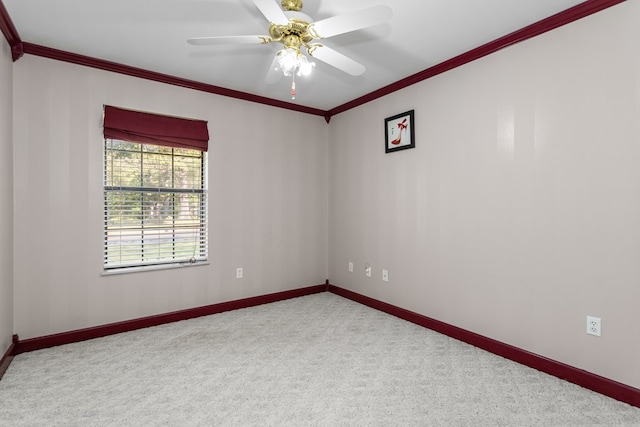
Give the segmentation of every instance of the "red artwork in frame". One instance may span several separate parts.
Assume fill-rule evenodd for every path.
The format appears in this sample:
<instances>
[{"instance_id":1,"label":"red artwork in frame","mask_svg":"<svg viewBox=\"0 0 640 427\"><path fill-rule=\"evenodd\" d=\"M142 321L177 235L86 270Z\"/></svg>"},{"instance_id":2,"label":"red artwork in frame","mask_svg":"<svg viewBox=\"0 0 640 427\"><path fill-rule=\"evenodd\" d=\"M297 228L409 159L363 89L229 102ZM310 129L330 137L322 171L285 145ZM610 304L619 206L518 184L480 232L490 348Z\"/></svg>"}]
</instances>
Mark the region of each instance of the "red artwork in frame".
<instances>
[{"instance_id":1,"label":"red artwork in frame","mask_svg":"<svg viewBox=\"0 0 640 427\"><path fill-rule=\"evenodd\" d=\"M391 117L385 119L385 152L388 153L411 148L415 148L415 137L414 114L414 109Z\"/></svg>"}]
</instances>

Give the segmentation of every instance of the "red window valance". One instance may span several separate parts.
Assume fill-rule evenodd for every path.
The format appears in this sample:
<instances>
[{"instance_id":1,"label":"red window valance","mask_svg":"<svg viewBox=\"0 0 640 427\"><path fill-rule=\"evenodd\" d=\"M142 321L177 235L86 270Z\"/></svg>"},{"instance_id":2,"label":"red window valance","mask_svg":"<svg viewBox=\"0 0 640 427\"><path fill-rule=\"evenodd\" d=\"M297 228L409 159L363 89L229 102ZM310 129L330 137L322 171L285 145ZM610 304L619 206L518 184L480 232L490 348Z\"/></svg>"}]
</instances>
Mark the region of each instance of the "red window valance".
<instances>
[{"instance_id":1,"label":"red window valance","mask_svg":"<svg viewBox=\"0 0 640 427\"><path fill-rule=\"evenodd\" d=\"M123 109L111 106L105 105L104 110L104 137L132 142L152 144L180 148L196 149L202 151L207 151L209 136L206 121L173 117Z\"/></svg>"}]
</instances>

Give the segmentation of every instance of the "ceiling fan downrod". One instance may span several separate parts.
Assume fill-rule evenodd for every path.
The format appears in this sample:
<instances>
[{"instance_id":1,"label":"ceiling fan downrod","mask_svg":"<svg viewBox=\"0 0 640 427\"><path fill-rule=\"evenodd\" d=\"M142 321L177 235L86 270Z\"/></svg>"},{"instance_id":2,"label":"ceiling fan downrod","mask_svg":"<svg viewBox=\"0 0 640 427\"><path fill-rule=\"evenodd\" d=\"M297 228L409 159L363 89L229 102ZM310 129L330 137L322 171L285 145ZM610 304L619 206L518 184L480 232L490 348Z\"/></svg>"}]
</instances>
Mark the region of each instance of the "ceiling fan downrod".
<instances>
[{"instance_id":1,"label":"ceiling fan downrod","mask_svg":"<svg viewBox=\"0 0 640 427\"><path fill-rule=\"evenodd\" d=\"M299 11L302 9L303 5L303 0L282 0L281 3L283 9L287 11Z\"/></svg>"}]
</instances>

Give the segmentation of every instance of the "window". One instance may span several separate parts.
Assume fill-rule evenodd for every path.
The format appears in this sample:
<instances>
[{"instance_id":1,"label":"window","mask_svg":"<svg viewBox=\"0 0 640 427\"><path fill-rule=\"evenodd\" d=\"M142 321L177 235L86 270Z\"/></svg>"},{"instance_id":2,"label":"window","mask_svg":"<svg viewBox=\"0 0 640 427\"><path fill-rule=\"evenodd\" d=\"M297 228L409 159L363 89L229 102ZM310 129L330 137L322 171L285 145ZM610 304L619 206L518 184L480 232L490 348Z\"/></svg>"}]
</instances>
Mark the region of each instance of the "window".
<instances>
[{"instance_id":1,"label":"window","mask_svg":"<svg viewBox=\"0 0 640 427\"><path fill-rule=\"evenodd\" d=\"M106 106L105 111L104 167L104 269L113 271L133 267L179 264L185 265L207 260L208 245L206 172L208 135L205 122L135 112ZM206 140L195 143L176 137L176 120L180 125L196 123L201 127L203 123ZM160 134L167 129L174 133L167 142ZM166 129L156 126L160 122ZM139 129L146 124L149 129ZM151 128L155 133L148 133Z\"/></svg>"}]
</instances>

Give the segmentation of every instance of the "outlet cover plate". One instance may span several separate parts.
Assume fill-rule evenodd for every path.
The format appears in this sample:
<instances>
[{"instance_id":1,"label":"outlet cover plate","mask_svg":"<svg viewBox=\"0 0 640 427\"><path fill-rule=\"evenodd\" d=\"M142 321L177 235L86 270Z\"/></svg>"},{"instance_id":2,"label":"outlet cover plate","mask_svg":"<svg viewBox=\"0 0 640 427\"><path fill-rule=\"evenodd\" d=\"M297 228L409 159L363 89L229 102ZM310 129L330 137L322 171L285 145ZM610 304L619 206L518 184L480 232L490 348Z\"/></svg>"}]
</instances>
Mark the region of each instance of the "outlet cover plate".
<instances>
[{"instance_id":1,"label":"outlet cover plate","mask_svg":"<svg viewBox=\"0 0 640 427\"><path fill-rule=\"evenodd\" d=\"M597 336L601 336L601 319L596 317L591 316L587 316L587 334Z\"/></svg>"}]
</instances>

